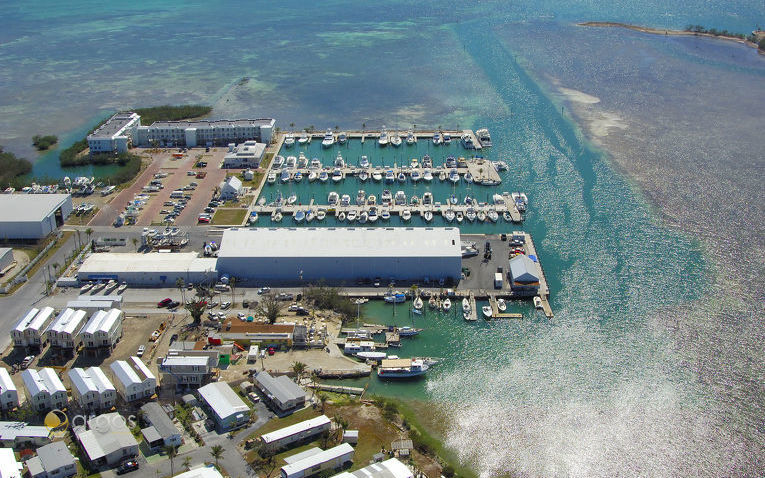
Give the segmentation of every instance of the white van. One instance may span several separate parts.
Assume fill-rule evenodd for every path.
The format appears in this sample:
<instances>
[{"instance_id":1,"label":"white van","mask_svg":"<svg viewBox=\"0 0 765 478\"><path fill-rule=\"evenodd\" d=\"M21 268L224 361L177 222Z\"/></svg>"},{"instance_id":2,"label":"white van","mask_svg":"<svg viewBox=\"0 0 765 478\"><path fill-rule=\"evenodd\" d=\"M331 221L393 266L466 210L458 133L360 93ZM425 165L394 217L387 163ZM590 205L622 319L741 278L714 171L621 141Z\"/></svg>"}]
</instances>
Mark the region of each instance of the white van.
<instances>
[{"instance_id":1,"label":"white van","mask_svg":"<svg viewBox=\"0 0 765 478\"><path fill-rule=\"evenodd\" d=\"M181 198L183 198L185 193L183 190L175 190L170 194L170 198L176 199Z\"/></svg>"}]
</instances>

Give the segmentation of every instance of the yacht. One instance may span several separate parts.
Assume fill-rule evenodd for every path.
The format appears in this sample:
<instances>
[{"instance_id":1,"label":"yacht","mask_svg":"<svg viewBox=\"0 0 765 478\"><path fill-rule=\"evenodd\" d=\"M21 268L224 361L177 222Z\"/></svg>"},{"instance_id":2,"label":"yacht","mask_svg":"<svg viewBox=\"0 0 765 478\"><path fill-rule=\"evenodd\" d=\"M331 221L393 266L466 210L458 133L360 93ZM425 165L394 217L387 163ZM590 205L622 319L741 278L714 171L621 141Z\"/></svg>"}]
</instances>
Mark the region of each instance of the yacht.
<instances>
[{"instance_id":1,"label":"yacht","mask_svg":"<svg viewBox=\"0 0 765 478\"><path fill-rule=\"evenodd\" d=\"M322 143L322 147L324 148L328 148L335 144L335 138L331 130L327 130L323 138Z\"/></svg>"},{"instance_id":2,"label":"yacht","mask_svg":"<svg viewBox=\"0 0 765 478\"><path fill-rule=\"evenodd\" d=\"M390 216L390 212L387 208L382 210L380 214L380 218L383 220L387 220L386 221L390 219L391 215Z\"/></svg>"},{"instance_id":3,"label":"yacht","mask_svg":"<svg viewBox=\"0 0 765 478\"><path fill-rule=\"evenodd\" d=\"M367 198L367 205L373 206L376 205L376 196L374 195L369 195Z\"/></svg>"},{"instance_id":4,"label":"yacht","mask_svg":"<svg viewBox=\"0 0 765 478\"><path fill-rule=\"evenodd\" d=\"M460 177L458 172L457 169L452 169L449 174L449 179L452 183L456 183L460 181Z\"/></svg>"},{"instance_id":5,"label":"yacht","mask_svg":"<svg viewBox=\"0 0 765 478\"><path fill-rule=\"evenodd\" d=\"M315 171L311 171L308 175L308 181L310 182L314 182L317 178L318 180L318 173Z\"/></svg>"},{"instance_id":6,"label":"yacht","mask_svg":"<svg viewBox=\"0 0 765 478\"><path fill-rule=\"evenodd\" d=\"M461 211L457 211L455 214L455 219L457 222L458 223L462 223L464 218L463 212Z\"/></svg>"},{"instance_id":7,"label":"yacht","mask_svg":"<svg viewBox=\"0 0 765 478\"><path fill-rule=\"evenodd\" d=\"M377 208L372 206L369 210L368 215L368 221L371 223L375 223L378 218Z\"/></svg>"},{"instance_id":8,"label":"yacht","mask_svg":"<svg viewBox=\"0 0 765 478\"><path fill-rule=\"evenodd\" d=\"M440 145L442 142L441 136L439 132L434 132L434 133L432 141L434 145Z\"/></svg>"},{"instance_id":9,"label":"yacht","mask_svg":"<svg viewBox=\"0 0 765 478\"><path fill-rule=\"evenodd\" d=\"M402 183L406 182L406 176L404 172L402 171L400 171L397 177L398 181Z\"/></svg>"},{"instance_id":10,"label":"yacht","mask_svg":"<svg viewBox=\"0 0 765 478\"><path fill-rule=\"evenodd\" d=\"M486 214L487 218L492 222L496 223L498 220L498 213L494 210L489 210Z\"/></svg>"},{"instance_id":11,"label":"yacht","mask_svg":"<svg viewBox=\"0 0 765 478\"><path fill-rule=\"evenodd\" d=\"M381 199L381 204L386 206L391 204L393 197L390 190L386 189L382 192Z\"/></svg>"},{"instance_id":12,"label":"yacht","mask_svg":"<svg viewBox=\"0 0 765 478\"><path fill-rule=\"evenodd\" d=\"M297 164L297 168L301 169L305 169L307 167L308 163L308 159L303 152L300 152L298 157Z\"/></svg>"},{"instance_id":13,"label":"yacht","mask_svg":"<svg viewBox=\"0 0 765 478\"><path fill-rule=\"evenodd\" d=\"M128 287L128 285L126 281L122 281L119 286L117 290L118 295L119 294L123 294L124 292Z\"/></svg>"},{"instance_id":14,"label":"yacht","mask_svg":"<svg viewBox=\"0 0 765 478\"><path fill-rule=\"evenodd\" d=\"M320 160L317 158L313 158L310 163L310 169L320 169L322 168L322 164Z\"/></svg>"},{"instance_id":15,"label":"yacht","mask_svg":"<svg viewBox=\"0 0 765 478\"><path fill-rule=\"evenodd\" d=\"M395 147L397 147L401 146L402 142L400 135L396 132L394 132L390 137L390 144Z\"/></svg>"},{"instance_id":16,"label":"yacht","mask_svg":"<svg viewBox=\"0 0 765 478\"><path fill-rule=\"evenodd\" d=\"M80 290L81 294L83 294L87 292L92 289L94 285L92 282L89 282L82 286Z\"/></svg>"},{"instance_id":17,"label":"yacht","mask_svg":"<svg viewBox=\"0 0 765 478\"><path fill-rule=\"evenodd\" d=\"M270 171L267 176L267 182L268 184L272 184L276 182L277 176L276 178L276 174L274 171Z\"/></svg>"},{"instance_id":18,"label":"yacht","mask_svg":"<svg viewBox=\"0 0 765 478\"><path fill-rule=\"evenodd\" d=\"M290 148L295 145L295 138L293 133L287 133L285 137L284 143L285 147Z\"/></svg>"},{"instance_id":19,"label":"yacht","mask_svg":"<svg viewBox=\"0 0 765 478\"><path fill-rule=\"evenodd\" d=\"M326 170L322 170L319 174L318 178L320 182L324 183L328 181L329 177L329 176Z\"/></svg>"},{"instance_id":20,"label":"yacht","mask_svg":"<svg viewBox=\"0 0 765 478\"><path fill-rule=\"evenodd\" d=\"M340 200L340 205L344 207L346 207L350 206L350 202L351 200L350 195L346 194L343 194Z\"/></svg>"},{"instance_id":21,"label":"yacht","mask_svg":"<svg viewBox=\"0 0 765 478\"><path fill-rule=\"evenodd\" d=\"M356 203L358 205L364 205L366 201L366 194L364 190L360 190L357 192Z\"/></svg>"},{"instance_id":22,"label":"yacht","mask_svg":"<svg viewBox=\"0 0 765 478\"><path fill-rule=\"evenodd\" d=\"M298 223L302 222L306 217L306 213L304 211L300 210L297 210L293 218L295 222Z\"/></svg>"},{"instance_id":23,"label":"yacht","mask_svg":"<svg viewBox=\"0 0 765 478\"><path fill-rule=\"evenodd\" d=\"M431 182L433 180L433 176L431 170L429 169L425 169L423 173L422 179L427 182Z\"/></svg>"},{"instance_id":24,"label":"yacht","mask_svg":"<svg viewBox=\"0 0 765 478\"><path fill-rule=\"evenodd\" d=\"M291 178L291 174L289 170L285 169L281 171L280 177L280 181L283 183L289 182Z\"/></svg>"},{"instance_id":25,"label":"yacht","mask_svg":"<svg viewBox=\"0 0 765 478\"><path fill-rule=\"evenodd\" d=\"M451 308L452 305L450 300L451 299L447 298L443 301L442 306L442 308L444 312L449 312Z\"/></svg>"},{"instance_id":26,"label":"yacht","mask_svg":"<svg viewBox=\"0 0 765 478\"><path fill-rule=\"evenodd\" d=\"M410 220L412 215L410 210L406 209L401 212L401 219L404 221L408 221Z\"/></svg>"},{"instance_id":27,"label":"yacht","mask_svg":"<svg viewBox=\"0 0 765 478\"><path fill-rule=\"evenodd\" d=\"M363 170L358 174L358 179L362 182L366 182L369 178L369 174L367 171Z\"/></svg>"},{"instance_id":28,"label":"yacht","mask_svg":"<svg viewBox=\"0 0 765 478\"><path fill-rule=\"evenodd\" d=\"M389 141L387 132L384 126L380 134L378 141L379 146L383 147L387 146Z\"/></svg>"},{"instance_id":29,"label":"yacht","mask_svg":"<svg viewBox=\"0 0 765 478\"><path fill-rule=\"evenodd\" d=\"M465 149L475 149L475 146L473 142L472 135L468 134L463 134L461 137L460 141L462 145Z\"/></svg>"},{"instance_id":30,"label":"yacht","mask_svg":"<svg viewBox=\"0 0 765 478\"><path fill-rule=\"evenodd\" d=\"M497 302L497 307L499 312L504 312L507 310L507 306L506 302L503 298L499 298L496 302Z\"/></svg>"},{"instance_id":31,"label":"yacht","mask_svg":"<svg viewBox=\"0 0 765 478\"><path fill-rule=\"evenodd\" d=\"M416 329L406 326L398 328L399 336L403 337L406 336L412 336L417 335L420 331L420 329ZM423 307L423 301L421 297L417 296L413 301L413 306L414 310L420 313Z\"/></svg>"},{"instance_id":32,"label":"yacht","mask_svg":"<svg viewBox=\"0 0 765 478\"><path fill-rule=\"evenodd\" d=\"M491 147L492 145L491 137L488 128L481 128L476 131L476 135L482 147Z\"/></svg>"},{"instance_id":33,"label":"yacht","mask_svg":"<svg viewBox=\"0 0 765 478\"><path fill-rule=\"evenodd\" d=\"M458 165L457 159L453 156L452 157L451 155L446 158L445 165L446 168L456 168Z\"/></svg>"},{"instance_id":34,"label":"yacht","mask_svg":"<svg viewBox=\"0 0 765 478\"><path fill-rule=\"evenodd\" d=\"M375 170L372 174L372 179L376 182L377 182L381 181L383 176L381 172L379 170Z\"/></svg>"},{"instance_id":35,"label":"yacht","mask_svg":"<svg viewBox=\"0 0 765 478\"><path fill-rule=\"evenodd\" d=\"M491 306L487 305L486 305L482 307L482 311L485 318L490 319L492 316L492 310Z\"/></svg>"},{"instance_id":36,"label":"yacht","mask_svg":"<svg viewBox=\"0 0 765 478\"><path fill-rule=\"evenodd\" d=\"M416 169L411 171L411 177L412 181L416 183L417 182L421 179L421 174L419 170Z\"/></svg>"},{"instance_id":37,"label":"yacht","mask_svg":"<svg viewBox=\"0 0 765 478\"><path fill-rule=\"evenodd\" d=\"M298 139L299 140L297 140L300 145L303 145L308 143L309 139L306 133L302 133Z\"/></svg>"},{"instance_id":38,"label":"yacht","mask_svg":"<svg viewBox=\"0 0 765 478\"><path fill-rule=\"evenodd\" d=\"M474 208L470 207L465 211L465 216L470 222L474 222L476 218L476 213Z\"/></svg>"},{"instance_id":39,"label":"yacht","mask_svg":"<svg viewBox=\"0 0 765 478\"><path fill-rule=\"evenodd\" d=\"M448 133L443 133L442 136L442 142L445 144L450 144L451 142L451 135Z\"/></svg>"},{"instance_id":40,"label":"yacht","mask_svg":"<svg viewBox=\"0 0 765 478\"><path fill-rule=\"evenodd\" d=\"M515 192L511 194L511 196L515 203L517 208L520 212L523 212L527 209L528 199L525 193L521 192Z\"/></svg>"},{"instance_id":41,"label":"yacht","mask_svg":"<svg viewBox=\"0 0 765 478\"><path fill-rule=\"evenodd\" d=\"M277 155L274 159L272 165L272 169L279 169L283 166L284 162L284 157L280 155Z\"/></svg>"},{"instance_id":42,"label":"yacht","mask_svg":"<svg viewBox=\"0 0 765 478\"><path fill-rule=\"evenodd\" d=\"M326 211L322 209L318 209L316 213L316 219L319 221L321 221L325 219L326 215Z\"/></svg>"},{"instance_id":43,"label":"yacht","mask_svg":"<svg viewBox=\"0 0 765 478\"><path fill-rule=\"evenodd\" d=\"M445 219L449 222L453 222L455 218L455 214L453 210L451 209L447 209L443 214L444 219Z\"/></svg>"},{"instance_id":44,"label":"yacht","mask_svg":"<svg viewBox=\"0 0 765 478\"><path fill-rule=\"evenodd\" d=\"M347 133L345 132L340 132L338 135L338 143L341 144L341 145L346 143L347 139Z\"/></svg>"},{"instance_id":45,"label":"yacht","mask_svg":"<svg viewBox=\"0 0 765 478\"><path fill-rule=\"evenodd\" d=\"M395 205L406 205L406 194L402 191L400 190L396 192L394 197L395 201Z\"/></svg>"},{"instance_id":46,"label":"yacht","mask_svg":"<svg viewBox=\"0 0 765 478\"><path fill-rule=\"evenodd\" d=\"M433 194L429 191L428 191L423 194L422 200L422 204L425 205L432 205L433 203Z\"/></svg>"},{"instance_id":47,"label":"yacht","mask_svg":"<svg viewBox=\"0 0 765 478\"><path fill-rule=\"evenodd\" d=\"M360 159L359 166L362 168L368 168L370 167L370 163L367 156L366 155L362 155Z\"/></svg>"},{"instance_id":48,"label":"yacht","mask_svg":"<svg viewBox=\"0 0 765 478\"><path fill-rule=\"evenodd\" d=\"M344 168L346 165L341 153L339 151L334 162L334 166L337 168Z\"/></svg>"},{"instance_id":49,"label":"yacht","mask_svg":"<svg viewBox=\"0 0 765 478\"><path fill-rule=\"evenodd\" d=\"M346 217L349 222L352 222L356 220L357 219L357 215L356 211L352 210L351 210L347 212L347 216Z\"/></svg>"},{"instance_id":50,"label":"yacht","mask_svg":"<svg viewBox=\"0 0 765 478\"><path fill-rule=\"evenodd\" d=\"M493 161L492 164L498 172L510 170L508 164L504 161Z\"/></svg>"},{"instance_id":51,"label":"yacht","mask_svg":"<svg viewBox=\"0 0 765 478\"><path fill-rule=\"evenodd\" d=\"M303 177L302 173L300 171L296 171L293 177L293 180L296 182L301 182Z\"/></svg>"},{"instance_id":52,"label":"yacht","mask_svg":"<svg viewBox=\"0 0 765 478\"><path fill-rule=\"evenodd\" d=\"M433 219L433 213L430 211L425 211L423 214L423 219L427 222L431 222Z\"/></svg>"},{"instance_id":53,"label":"yacht","mask_svg":"<svg viewBox=\"0 0 765 478\"><path fill-rule=\"evenodd\" d=\"M331 206L335 206L337 205L339 200L339 196L337 192L333 191L329 193L328 198L328 204Z\"/></svg>"},{"instance_id":54,"label":"yacht","mask_svg":"<svg viewBox=\"0 0 765 478\"><path fill-rule=\"evenodd\" d=\"M464 176L464 179L466 183L473 183L473 177L471 173L470 172L466 172Z\"/></svg>"},{"instance_id":55,"label":"yacht","mask_svg":"<svg viewBox=\"0 0 765 478\"><path fill-rule=\"evenodd\" d=\"M406 139L407 145L412 145L416 143L417 141L416 137L411 129L407 133Z\"/></svg>"},{"instance_id":56,"label":"yacht","mask_svg":"<svg viewBox=\"0 0 765 478\"><path fill-rule=\"evenodd\" d=\"M297 163L297 158L294 156L288 156L286 160L285 167L289 169L295 168Z\"/></svg>"},{"instance_id":57,"label":"yacht","mask_svg":"<svg viewBox=\"0 0 765 478\"><path fill-rule=\"evenodd\" d=\"M385 182L388 183L393 183L395 180L395 175L393 171L394 170L389 170L385 172Z\"/></svg>"},{"instance_id":58,"label":"yacht","mask_svg":"<svg viewBox=\"0 0 765 478\"><path fill-rule=\"evenodd\" d=\"M332 179L334 182L338 182L343 179L342 170L338 168L335 168L332 175Z\"/></svg>"}]
</instances>

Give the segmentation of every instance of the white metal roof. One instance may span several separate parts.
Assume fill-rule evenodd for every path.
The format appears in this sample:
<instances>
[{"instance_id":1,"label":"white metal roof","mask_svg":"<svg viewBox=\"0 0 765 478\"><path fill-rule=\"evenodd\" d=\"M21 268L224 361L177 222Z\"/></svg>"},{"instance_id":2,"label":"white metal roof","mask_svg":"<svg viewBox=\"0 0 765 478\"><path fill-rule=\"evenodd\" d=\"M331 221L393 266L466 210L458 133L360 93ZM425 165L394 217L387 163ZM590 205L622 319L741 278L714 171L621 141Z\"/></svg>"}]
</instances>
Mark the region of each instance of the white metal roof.
<instances>
[{"instance_id":1,"label":"white metal roof","mask_svg":"<svg viewBox=\"0 0 765 478\"><path fill-rule=\"evenodd\" d=\"M86 370L82 368L72 368L68 373L73 386L77 388L78 392L82 395L88 392L95 392L100 394L110 390L115 390L114 386L99 367L91 367Z\"/></svg>"},{"instance_id":2,"label":"white metal roof","mask_svg":"<svg viewBox=\"0 0 765 478\"><path fill-rule=\"evenodd\" d=\"M24 422L8 421L2 421L0 424L0 440L14 440L18 437L34 437L45 438L50 436L51 430L44 426L31 426Z\"/></svg>"},{"instance_id":3,"label":"white metal roof","mask_svg":"<svg viewBox=\"0 0 765 478\"><path fill-rule=\"evenodd\" d=\"M125 423L124 419L117 413L106 413L88 420L88 430L84 430L82 426L75 428L75 432L83 448L91 460L95 460L121 449L138 445L130 430Z\"/></svg>"},{"instance_id":4,"label":"white metal roof","mask_svg":"<svg viewBox=\"0 0 765 478\"><path fill-rule=\"evenodd\" d=\"M293 463L285 465L281 468L282 472L288 476L310 469L315 466L322 464L340 457L346 454L355 452L353 448L349 443L342 443L342 444L321 452L322 453L315 454Z\"/></svg>"},{"instance_id":5,"label":"white metal roof","mask_svg":"<svg viewBox=\"0 0 765 478\"><path fill-rule=\"evenodd\" d=\"M249 412L249 408L227 383L223 382L214 382L199 388L199 394L216 413L219 417L224 418L241 413Z\"/></svg>"},{"instance_id":6,"label":"white metal roof","mask_svg":"<svg viewBox=\"0 0 765 478\"><path fill-rule=\"evenodd\" d=\"M271 395L281 402L286 403L293 400L298 400L302 397L305 397L306 391L285 375L274 377L269 374L265 371L260 371L255 377L259 385L270 395Z\"/></svg>"},{"instance_id":7,"label":"white metal roof","mask_svg":"<svg viewBox=\"0 0 765 478\"><path fill-rule=\"evenodd\" d=\"M395 458L391 458L379 463L374 463L353 472L343 472L332 477L333 478L413 478L413 472L402 462Z\"/></svg>"},{"instance_id":8,"label":"white metal roof","mask_svg":"<svg viewBox=\"0 0 765 478\"><path fill-rule=\"evenodd\" d=\"M188 471L177 475L173 478L223 478L219 471L212 467L201 466L201 467L194 469Z\"/></svg>"},{"instance_id":9,"label":"white metal roof","mask_svg":"<svg viewBox=\"0 0 765 478\"><path fill-rule=\"evenodd\" d=\"M32 369L27 369L22 372L22 379L31 396L33 397L42 392L47 392L52 395L57 392L66 392L66 389L54 370L50 368L43 368L38 370Z\"/></svg>"},{"instance_id":10,"label":"white metal roof","mask_svg":"<svg viewBox=\"0 0 765 478\"><path fill-rule=\"evenodd\" d=\"M458 228L413 228L267 228L229 229L224 232L221 247L217 257L297 257L301 258L320 257L461 257L461 246Z\"/></svg>"},{"instance_id":11,"label":"white metal roof","mask_svg":"<svg viewBox=\"0 0 765 478\"><path fill-rule=\"evenodd\" d=\"M9 448L2 448L0 451L0 475L3 478L21 478L21 471L24 465L16 461L14 451Z\"/></svg>"},{"instance_id":12,"label":"white metal roof","mask_svg":"<svg viewBox=\"0 0 765 478\"><path fill-rule=\"evenodd\" d=\"M188 365L197 366L207 366L209 358L206 356L191 356L180 355L176 356L168 356L164 358L162 362L162 366L184 366Z\"/></svg>"},{"instance_id":13,"label":"white metal roof","mask_svg":"<svg viewBox=\"0 0 765 478\"><path fill-rule=\"evenodd\" d=\"M64 441L57 441L43 446L37 449L37 453L42 466L46 471L53 472L65 466L75 464L75 460Z\"/></svg>"},{"instance_id":14,"label":"white metal roof","mask_svg":"<svg viewBox=\"0 0 765 478\"><path fill-rule=\"evenodd\" d=\"M142 381L131 367L126 361L118 360L111 363L110 367L116 377L123 386L127 387L131 385L136 385L142 383Z\"/></svg>"},{"instance_id":15,"label":"white metal roof","mask_svg":"<svg viewBox=\"0 0 765 478\"><path fill-rule=\"evenodd\" d=\"M43 220L54 212L71 196L68 194L2 194L0 197L0 222L39 222Z\"/></svg>"},{"instance_id":16,"label":"white metal roof","mask_svg":"<svg viewBox=\"0 0 765 478\"><path fill-rule=\"evenodd\" d=\"M330 424L330 420L325 414L317 417L294 424L262 435L261 440L266 444L274 442L291 436L306 430L327 425Z\"/></svg>"},{"instance_id":17,"label":"white metal roof","mask_svg":"<svg viewBox=\"0 0 765 478\"><path fill-rule=\"evenodd\" d=\"M539 281L539 277L538 268L535 262L533 261L525 255L518 255L509 261L511 275L514 281L522 283L533 283Z\"/></svg>"},{"instance_id":18,"label":"white metal roof","mask_svg":"<svg viewBox=\"0 0 765 478\"><path fill-rule=\"evenodd\" d=\"M92 335L99 331L108 333L122 317L122 311L118 309L111 309L107 311L101 310L95 312L83 328L81 332L83 334L87 334Z\"/></svg>"},{"instance_id":19,"label":"white metal roof","mask_svg":"<svg viewBox=\"0 0 765 478\"><path fill-rule=\"evenodd\" d=\"M0 394L4 393L8 391L18 391L10 376L9 372L4 368L0 367Z\"/></svg>"},{"instance_id":20,"label":"white metal roof","mask_svg":"<svg viewBox=\"0 0 765 478\"><path fill-rule=\"evenodd\" d=\"M18 321L14 329L19 332L23 332L27 327L28 325L40 311L36 308L32 308Z\"/></svg>"},{"instance_id":21,"label":"white metal roof","mask_svg":"<svg viewBox=\"0 0 765 478\"><path fill-rule=\"evenodd\" d=\"M161 273L167 275L179 273L215 271L217 261L213 258L199 258L196 253L99 253L89 255L79 269L80 274L97 274L112 273L116 271L127 273Z\"/></svg>"},{"instance_id":22,"label":"white metal roof","mask_svg":"<svg viewBox=\"0 0 765 478\"><path fill-rule=\"evenodd\" d=\"M294 463L306 458L322 452L323 450L318 447L313 447L309 449L284 458L285 463L289 464Z\"/></svg>"},{"instance_id":23,"label":"white metal roof","mask_svg":"<svg viewBox=\"0 0 765 478\"><path fill-rule=\"evenodd\" d=\"M41 309L32 308L17 324L15 330L22 332L26 330L34 330L39 332L55 311L52 307L44 307Z\"/></svg>"},{"instance_id":24,"label":"white metal roof","mask_svg":"<svg viewBox=\"0 0 765 478\"><path fill-rule=\"evenodd\" d=\"M75 310L71 308L67 308L59 314L47 329L50 332L73 334L77 331L78 327L81 326L87 314L84 310Z\"/></svg>"},{"instance_id":25,"label":"white metal roof","mask_svg":"<svg viewBox=\"0 0 765 478\"><path fill-rule=\"evenodd\" d=\"M151 371L139 357L135 356L131 356L129 360L129 364L132 365L133 370L138 374L141 380L150 379L156 379L155 375Z\"/></svg>"}]
</instances>

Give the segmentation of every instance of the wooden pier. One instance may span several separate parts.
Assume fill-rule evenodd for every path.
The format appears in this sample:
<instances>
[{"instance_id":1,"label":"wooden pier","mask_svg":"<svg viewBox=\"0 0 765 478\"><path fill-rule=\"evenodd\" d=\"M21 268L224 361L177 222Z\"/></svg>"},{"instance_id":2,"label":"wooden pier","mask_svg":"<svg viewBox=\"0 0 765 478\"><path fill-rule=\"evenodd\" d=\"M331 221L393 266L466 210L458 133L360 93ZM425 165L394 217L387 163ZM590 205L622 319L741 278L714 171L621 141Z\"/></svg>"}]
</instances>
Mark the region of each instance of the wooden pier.
<instances>
[{"instance_id":1,"label":"wooden pier","mask_svg":"<svg viewBox=\"0 0 765 478\"><path fill-rule=\"evenodd\" d=\"M335 393L339 393L353 395L362 395L365 389L360 387L351 387L334 385L324 384L317 384L313 385L309 385L309 387L321 391L327 391Z\"/></svg>"},{"instance_id":2,"label":"wooden pier","mask_svg":"<svg viewBox=\"0 0 765 478\"><path fill-rule=\"evenodd\" d=\"M318 377L323 379L330 378L355 378L369 376L371 373L371 367L366 369L337 370L327 370L319 369L315 371Z\"/></svg>"},{"instance_id":3,"label":"wooden pier","mask_svg":"<svg viewBox=\"0 0 765 478\"><path fill-rule=\"evenodd\" d=\"M469 300L471 309L470 313L466 319L464 319L472 322L473 321L477 321L478 317L477 312L477 306L475 297L472 291L469 294Z\"/></svg>"},{"instance_id":4,"label":"wooden pier","mask_svg":"<svg viewBox=\"0 0 765 478\"><path fill-rule=\"evenodd\" d=\"M534 255L537 259L537 263L539 267L540 275L540 284L538 294L540 296L542 303L542 309L548 319L554 317L549 301L549 288L545 276L544 271L539 260L531 235L526 233L525 236L525 242L528 255Z\"/></svg>"},{"instance_id":5,"label":"wooden pier","mask_svg":"<svg viewBox=\"0 0 765 478\"><path fill-rule=\"evenodd\" d=\"M496 296L489 296L489 303L492 309L492 319L523 319L523 315L520 313L500 313L497 304L497 300Z\"/></svg>"}]
</instances>

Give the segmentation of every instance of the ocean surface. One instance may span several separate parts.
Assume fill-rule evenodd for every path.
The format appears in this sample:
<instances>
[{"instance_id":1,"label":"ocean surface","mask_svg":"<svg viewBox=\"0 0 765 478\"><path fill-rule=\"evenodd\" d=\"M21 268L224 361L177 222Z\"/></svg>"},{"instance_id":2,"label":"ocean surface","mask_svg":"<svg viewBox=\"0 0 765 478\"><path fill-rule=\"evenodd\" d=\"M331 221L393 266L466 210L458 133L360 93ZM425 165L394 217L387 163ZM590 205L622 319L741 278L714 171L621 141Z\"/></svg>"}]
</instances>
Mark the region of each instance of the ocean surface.
<instances>
[{"instance_id":1,"label":"ocean surface","mask_svg":"<svg viewBox=\"0 0 765 478\"><path fill-rule=\"evenodd\" d=\"M4 27L0 32L0 145L29 158L36 158L29 141L34 134L59 134L64 147L116 109L168 103L212 103L214 117L276 117L281 128L380 128L405 130L411 127L490 128L495 145L488 154L511 165L498 190L527 192L531 208L523 228L532 233L552 291L553 320L546 319L521 302L509 307L524 314L524 320L466 324L457 317L438 314L412 318L406 308L372 304L364 308L365 320L415 325L427 331L405 343L399 354L443 357L425 380L384 385L371 378L373 392L432 401L447 411L444 441L483 476L756 476L765 474L765 382L763 316L765 247L762 112L765 107L765 60L750 48L717 40L646 35L624 30L574 26L579 21L619 21L663 28L682 28L691 23L746 33L765 18L763 1L463 2L393 2L362 4L341 0L317 3L296 0L265 5L246 2L134 2L128 5L97 2L14 2L4 6ZM304 185L266 187L264 194L297 193L302 201L324 198L329 188ZM462 184L456 189L433 182L437 201L452 193L482 198L487 188ZM36 160L35 175L62 175L54 150ZM369 155L373 161L403 161L410 155L403 146L388 157ZM375 189L353 179L337 187L354 197L356 189ZM462 226L471 232L501 230L500 225ZM361 146L351 144L343 154L356 162ZM427 143L417 145L418 155L433 150ZM421 196L423 183L404 189Z\"/></svg>"}]
</instances>

